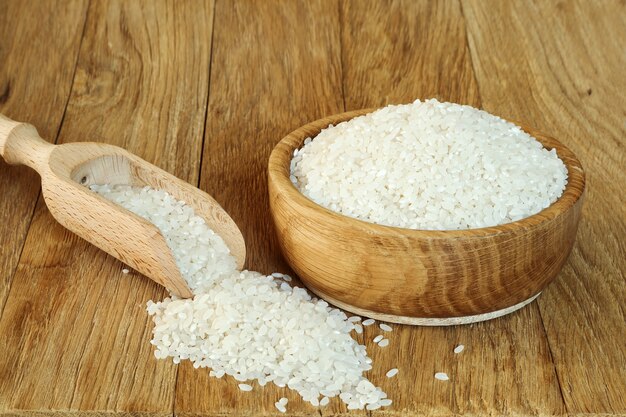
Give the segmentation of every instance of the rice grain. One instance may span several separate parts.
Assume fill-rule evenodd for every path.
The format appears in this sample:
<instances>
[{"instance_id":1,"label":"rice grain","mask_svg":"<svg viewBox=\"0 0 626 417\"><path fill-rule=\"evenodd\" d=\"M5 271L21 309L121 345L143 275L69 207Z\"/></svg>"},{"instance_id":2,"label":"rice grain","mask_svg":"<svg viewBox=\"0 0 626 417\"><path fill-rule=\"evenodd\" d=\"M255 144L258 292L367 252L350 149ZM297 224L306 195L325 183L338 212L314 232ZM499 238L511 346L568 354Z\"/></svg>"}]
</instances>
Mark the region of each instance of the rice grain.
<instances>
[{"instance_id":1,"label":"rice grain","mask_svg":"<svg viewBox=\"0 0 626 417\"><path fill-rule=\"evenodd\" d=\"M550 205L561 196L567 182L567 169L554 150L544 149L541 143L517 126L496 116L469 106L442 102L432 99L404 105L392 105L322 130L315 138L306 141L302 148L294 152L290 167L292 183L307 197L324 207L347 216L378 224L423 230L451 230L486 227L513 222L537 213Z\"/></svg>"}]
</instances>

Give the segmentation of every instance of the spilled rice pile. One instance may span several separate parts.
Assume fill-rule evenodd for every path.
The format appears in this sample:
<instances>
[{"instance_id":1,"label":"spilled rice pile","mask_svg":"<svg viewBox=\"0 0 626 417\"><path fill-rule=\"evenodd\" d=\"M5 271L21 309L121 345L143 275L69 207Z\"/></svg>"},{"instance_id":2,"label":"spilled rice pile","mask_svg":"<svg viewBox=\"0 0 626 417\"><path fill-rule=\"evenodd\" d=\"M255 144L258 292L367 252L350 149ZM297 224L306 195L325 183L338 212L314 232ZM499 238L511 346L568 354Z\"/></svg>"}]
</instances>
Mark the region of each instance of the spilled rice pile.
<instances>
[{"instance_id":1,"label":"spilled rice pile","mask_svg":"<svg viewBox=\"0 0 626 417\"><path fill-rule=\"evenodd\" d=\"M305 289L289 286L290 277L277 274L266 276L257 272L237 270L235 261L223 240L208 227L203 219L195 214L192 208L163 191L126 186L92 185L92 190L155 224L161 231L174 255L178 266L194 294L193 299L179 299L173 296L158 302L148 302L148 312L154 319L153 340L156 358L171 357L175 364L188 359L195 368L210 368L210 375L218 378L229 375L241 383L238 387L244 391L252 391L252 386L244 382L256 380L261 387L270 382L297 391L303 399L316 406L328 404L330 398L338 396L351 409L375 409L392 404L383 391L364 376L364 372L372 368L372 360L367 356L366 349L351 337L351 331L362 332L360 319L347 317L343 311L331 307L324 301L311 297ZM282 412L286 412L287 398L282 398L274 404ZM389 339L381 339L380 345L385 347Z\"/></svg>"}]
</instances>

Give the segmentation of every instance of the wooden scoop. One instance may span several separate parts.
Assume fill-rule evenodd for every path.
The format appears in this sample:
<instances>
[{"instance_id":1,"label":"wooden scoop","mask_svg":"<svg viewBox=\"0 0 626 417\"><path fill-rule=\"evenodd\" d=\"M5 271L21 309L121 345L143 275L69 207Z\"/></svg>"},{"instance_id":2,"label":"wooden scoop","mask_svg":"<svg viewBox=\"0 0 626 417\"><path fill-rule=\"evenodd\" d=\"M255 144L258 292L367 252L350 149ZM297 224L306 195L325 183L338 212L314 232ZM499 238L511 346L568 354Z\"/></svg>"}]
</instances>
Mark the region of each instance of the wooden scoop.
<instances>
[{"instance_id":1,"label":"wooden scoop","mask_svg":"<svg viewBox=\"0 0 626 417\"><path fill-rule=\"evenodd\" d=\"M161 233L153 224L92 191L88 187L94 184L145 186L163 190L192 207L198 215L204 218L208 226L223 238L241 269L245 260L245 244L241 233L234 222L221 206L208 194L121 148L112 145L88 142L53 145L43 140L32 125L13 121L0 114L0 155L10 164L24 164L36 170L41 177L43 195L49 210L59 223L89 242L182 297L189 298L192 294L176 265L174 257Z\"/></svg>"}]
</instances>

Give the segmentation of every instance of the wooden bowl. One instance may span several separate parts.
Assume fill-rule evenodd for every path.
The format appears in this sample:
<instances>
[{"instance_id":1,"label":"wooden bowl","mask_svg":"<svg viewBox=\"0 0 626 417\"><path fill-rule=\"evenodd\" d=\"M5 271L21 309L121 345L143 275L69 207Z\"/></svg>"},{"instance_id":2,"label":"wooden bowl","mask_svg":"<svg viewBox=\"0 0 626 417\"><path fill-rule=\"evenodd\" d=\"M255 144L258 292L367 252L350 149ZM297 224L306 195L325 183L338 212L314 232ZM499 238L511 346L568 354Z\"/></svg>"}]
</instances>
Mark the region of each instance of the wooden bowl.
<instances>
[{"instance_id":1,"label":"wooden bowl","mask_svg":"<svg viewBox=\"0 0 626 417\"><path fill-rule=\"evenodd\" d=\"M358 220L326 209L303 195L290 181L290 163L294 150L301 147L306 138L315 136L325 127L371 112L376 109L366 109L330 116L305 125L286 136L274 149L269 159L268 174L270 206L280 244L287 261L311 291L335 305L357 314L398 323L426 325L446 325L482 321L507 314L529 303L552 281L561 269L573 246L582 207L585 177L581 164L572 152L556 140L532 129L523 128L548 148L555 148L568 170L568 184L561 198L538 214L508 224L478 229L443 231L417 230L385 226Z\"/></svg>"}]
</instances>

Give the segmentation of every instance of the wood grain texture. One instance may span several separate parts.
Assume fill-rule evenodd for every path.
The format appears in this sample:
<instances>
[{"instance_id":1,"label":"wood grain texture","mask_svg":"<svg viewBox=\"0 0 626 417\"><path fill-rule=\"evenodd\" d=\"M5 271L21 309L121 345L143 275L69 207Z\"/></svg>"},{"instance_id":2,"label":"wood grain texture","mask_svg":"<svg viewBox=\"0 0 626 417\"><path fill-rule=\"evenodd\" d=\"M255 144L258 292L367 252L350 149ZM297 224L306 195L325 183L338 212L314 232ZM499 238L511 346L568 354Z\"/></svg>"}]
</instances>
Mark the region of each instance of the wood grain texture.
<instances>
[{"instance_id":1,"label":"wood grain texture","mask_svg":"<svg viewBox=\"0 0 626 417\"><path fill-rule=\"evenodd\" d=\"M87 0L68 1L61 4L53 0L37 2L37 7L25 7L21 0L2 0L0 4L0 112L16 118L28 119L43 127L42 133L52 140L56 139L69 94L87 9ZM0 159L0 190L3 196L0 200L0 313L4 306L32 217L39 189L39 179L36 174L25 167L10 167Z\"/></svg>"},{"instance_id":2,"label":"wood grain texture","mask_svg":"<svg viewBox=\"0 0 626 417\"><path fill-rule=\"evenodd\" d=\"M59 142L96 141L119 145L193 184L197 182L231 213L243 232L250 252L248 267L266 272L289 270L280 253L269 214L265 170L270 150L282 137L302 124L343 111L431 97L479 106L507 118L523 121L559 139L579 156L588 176L588 192L576 245L561 274L535 302L512 315L494 321L444 329L394 326L388 348L375 347L371 341L381 331L372 325L357 340L366 341L375 366L369 376L395 399L392 408L349 415L428 416L468 415L559 416L625 415L625 260L624 152L626 79L623 47L626 43L624 1L451 1L394 0L266 1L217 0L213 29L213 1L130 1L92 0L87 14L87 1L0 1L0 112L35 123L43 137L53 140L65 116ZM0 415L9 416L91 415L174 416L279 415L272 402L285 394L290 415L345 415L347 409L336 400L321 411L301 403L295 393L269 386L241 393L233 380L218 380L184 362L180 367L154 359L149 345L151 322L143 310L146 299L163 297L164 291L136 273L121 275L122 265L57 225L40 201L11 287L9 281L18 261L40 179L27 169L0 164L0 280L0 300L8 300L0 324ZM73 85L72 74L86 15L87 23ZM392 367L400 368L400 375L388 380L383 374ZM445 383L432 378L440 370L452 377ZM451 351L460 342L467 348L457 356ZM72 85L72 96L64 117L62 110Z\"/></svg>"},{"instance_id":3,"label":"wood grain texture","mask_svg":"<svg viewBox=\"0 0 626 417\"><path fill-rule=\"evenodd\" d=\"M247 245L254 248L249 254L247 265L264 272L272 272L284 263L277 248L269 213L266 189L266 167L270 152L283 135L309 120L342 111L339 29L337 1L293 2L287 0L267 2L243 1L217 3L215 49L212 63L211 86L202 171L201 187L216 198L232 216L243 232ZM307 25L301 27L296 21L306 21Z\"/></svg>"},{"instance_id":4,"label":"wood grain texture","mask_svg":"<svg viewBox=\"0 0 626 417\"><path fill-rule=\"evenodd\" d=\"M401 323L416 324L428 319L435 321L488 314L519 304L538 294L559 273L573 246L582 206L585 181L583 170L575 155L558 141L528 127L523 128L550 150L554 148L568 169L568 183L559 200L541 212L513 223L479 229L439 231L433 230L414 230L384 226L356 219L333 212L313 202L294 187L290 179L290 163L295 151L303 146L306 139L317 136L322 129L371 112L370 108L331 116L306 124L285 137L272 152L268 165L270 208L284 256L308 287L322 298L340 301L338 305L360 315L366 309L369 317Z\"/></svg>"},{"instance_id":5,"label":"wood grain texture","mask_svg":"<svg viewBox=\"0 0 626 417\"><path fill-rule=\"evenodd\" d=\"M457 0L434 1L416 0L341 1L342 38L343 86L347 111L381 106L391 103L397 104L418 99L435 98L476 106L480 104L477 85L475 81L468 49L465 46L465 32L464 19Z\"/></svg>"},{"instance_id":6,"label":"wood grain texture","mask_svg":"<svg viewBox=\"0 0 626 417\"><path fill-rule=\"evenodd\" d=\"M371 415L559 415L565 411L544 331L536 304L532 304L515 313L492 321L451 328L422 328L399 326L390 337L391 345L381 350L368 343L368 350L373 352L375 369L399 368L401 377L393 390L394 406L385 411L375 410ZM344 87L347 109L364 108L386 104L387 100L400 103L433 96L442 100L465 103L480 106L481 102L474 76L467 41L465 23L460 5L457 1L379 3L377 8L366 2L346 2L343 7L344 37ZM448 372L452 380L443 383L434 379L434 372ZM451 353L457 342L468 347L459 357ZM398 24L412 15L413 24ZM378 65L385 69L378 71L364 70ZM392 91L391 95L383 96L380 91ZM402 49L399 45L411 45Z\"/></svg>"},{"instance_id":7,"label":"wood grain texture","mask_svg":"<svg viewBox=\"0 0 626 417\"><path fill-rule=\"evenodd\" d=\"M338 4L334 1L218 1L216 5L214 44L206 135L200 187L216 198L231 215L242 231L249 249L246 266L250 269L269 273L277 271L290 272L280 254L268 207L266 176L267 160L274 145L288 132L307 121L342 110ZM233 378L209 378L207 370L195 370L189 362L180 364L175 410L178 416L204 415L279 414L273 403L283 396L289 398L288 412L299 415L318 415L317 409L301 401L298 394L269 384L263 388L255 384L252 392L240 392Z\"/></svg>"},{"instance_id":8,"label":"wood grain texture","mask_svg":"<svg viewBox=\"0 0 626 417\"><path fill-rule=\"evenodd\" d=\"M623 1L515 2L463 1L463 7L467 16L471 50L485 108L508 117L525 120L560 139L578 155L588 175L588 191L577 241L571 256L562 273L538 301L567 409L570 414L589 413L626 414L626 348L625 278L626 264L626 207L624 203L625 170L626 104L626 56L623 51L626 40L626 5Z\"/></svg>"},{"instance_id":9,"label":"wood grain texture","mask_svg":"<svg viewBox=\"0 0 626 417\"><path fill-rule=\"evenodd\" d=\"M122 274L122 264L68 232L55 222L40 200L0 324L0 376L0 410L29 410L33 412L100 412L172 415L176 368L170 362L154 360L150 343L151 321L143 310L149 298L163 298L165 290L136 273ZM63 143L90 140L123 146L152 163L192 183L197 182L207 99L213 4L201 2L174 3L167 1L95 1L90 4L73 89L59 141Z\"/></svg>"}]
</instances>

